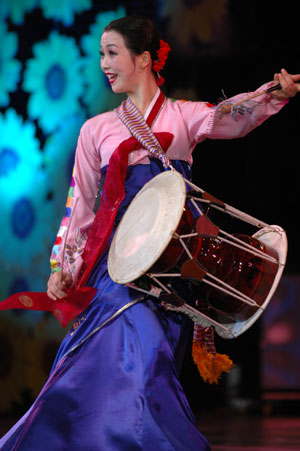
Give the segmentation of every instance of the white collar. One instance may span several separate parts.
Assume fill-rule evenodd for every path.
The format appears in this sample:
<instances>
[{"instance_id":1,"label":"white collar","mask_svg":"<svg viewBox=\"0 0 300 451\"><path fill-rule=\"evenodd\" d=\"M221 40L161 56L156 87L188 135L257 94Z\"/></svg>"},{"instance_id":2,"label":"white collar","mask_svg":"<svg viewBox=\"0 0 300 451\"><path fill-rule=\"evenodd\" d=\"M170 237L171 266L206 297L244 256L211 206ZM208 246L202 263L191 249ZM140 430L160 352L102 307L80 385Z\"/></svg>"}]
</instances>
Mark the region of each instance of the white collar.
<instances>
[{"instance_id":1,"label":"white collar","mask_svg":"<svg viewBox=\"0 0 300 451\"><path fill-rule=\"evenodd\" d=\"M152 109L156 101L159 96L160 92L160 89L158 88L152 100L148 106L144 115L145 120L146 120Z\"/></svg>"}]
</instances>

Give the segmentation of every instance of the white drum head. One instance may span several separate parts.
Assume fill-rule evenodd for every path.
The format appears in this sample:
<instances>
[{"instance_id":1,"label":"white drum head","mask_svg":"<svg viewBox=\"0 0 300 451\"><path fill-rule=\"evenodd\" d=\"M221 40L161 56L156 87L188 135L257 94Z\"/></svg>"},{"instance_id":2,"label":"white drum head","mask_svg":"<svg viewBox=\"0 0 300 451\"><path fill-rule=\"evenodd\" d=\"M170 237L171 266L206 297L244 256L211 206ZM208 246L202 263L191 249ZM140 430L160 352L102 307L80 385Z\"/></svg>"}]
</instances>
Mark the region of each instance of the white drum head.
<instances>
[{"instance_id":1,"label":"white drum head","mask_svg":"<svg viewBox=\"0 0 300 451\"><path fill-rule=\"evenodd\" d=\"M222 325L228 328L228 332L217 326L215 328L217 333L224 338L234 338L239 336L252 326L265 310L271 299L278 285L282 275L286 261L288 245L286 234L284 230L279 226L273 225L268 227L264 227L253 235L257 239L276 251L278 255L278 259L279 263L277 272L272 285L271 289L261 307L248 319L244 321L239 321L231 323L227 323L218 318Z\"/></svg>"},{"instance_id":2,"label":"white drum head","mask_svg":"<svg viewBox=\"0 0 300 451\"><path fill-rule=\"evenodd\" d=\"M148 182L135 196L124 215L116 231L110 247L108 259L108 272L113 281L120 284L126 284L136 279L147 272L159 258L167 247L180 222L186 199L186 188L184 178L176 171L172 170L161 173Z\"/></svg>"}]
</instances>

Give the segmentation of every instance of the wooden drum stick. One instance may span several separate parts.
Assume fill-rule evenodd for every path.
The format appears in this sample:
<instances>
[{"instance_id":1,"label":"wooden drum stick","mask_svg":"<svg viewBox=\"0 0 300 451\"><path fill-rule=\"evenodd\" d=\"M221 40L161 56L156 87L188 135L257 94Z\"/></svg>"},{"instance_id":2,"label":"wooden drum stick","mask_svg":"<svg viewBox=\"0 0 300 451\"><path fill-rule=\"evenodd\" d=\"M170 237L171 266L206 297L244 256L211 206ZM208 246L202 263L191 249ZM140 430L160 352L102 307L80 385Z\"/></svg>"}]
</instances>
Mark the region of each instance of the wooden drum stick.
<instances>
[{"instance_id":1,"label":"wooden drum stick","mask_svg":"<svg viewBox=\"0 0 300 451\"><path fill-rule=\"evenodd\" d=\"M262 91L257 92L247 98L240 101L231 105L225 103L221 108L222 113L227 114L229 114L233 108L252 99L264 94L269 93L273 91L281 89L281 85L279 84L277 84L273 86Z\"/></svg>"}]
</instances>

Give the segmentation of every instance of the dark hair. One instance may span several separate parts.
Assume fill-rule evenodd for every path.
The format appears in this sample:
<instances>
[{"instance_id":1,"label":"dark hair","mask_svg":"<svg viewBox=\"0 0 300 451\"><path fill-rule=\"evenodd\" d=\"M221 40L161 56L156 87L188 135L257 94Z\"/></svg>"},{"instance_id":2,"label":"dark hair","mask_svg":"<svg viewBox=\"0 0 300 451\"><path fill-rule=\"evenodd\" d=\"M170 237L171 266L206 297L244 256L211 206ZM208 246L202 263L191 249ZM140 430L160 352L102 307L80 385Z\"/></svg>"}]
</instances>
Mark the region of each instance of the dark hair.
<instances>
[{"instance_id":1,"label":"dark hair","mask_svg":"<svg viewBox=\"0 0 300 451\"><path fill-rule=\"evenodd\" d=\"M160 47L160 37L152 21L146 17L138 16L128 16L114 20L104 28L104 31L114 31L119 33L123 37L126 47L135 55L140 55L145 51L149 51L153 63L157 58L157 52ZM156 77L158 75L153 71Z\"/></svg>"}]
</instances>

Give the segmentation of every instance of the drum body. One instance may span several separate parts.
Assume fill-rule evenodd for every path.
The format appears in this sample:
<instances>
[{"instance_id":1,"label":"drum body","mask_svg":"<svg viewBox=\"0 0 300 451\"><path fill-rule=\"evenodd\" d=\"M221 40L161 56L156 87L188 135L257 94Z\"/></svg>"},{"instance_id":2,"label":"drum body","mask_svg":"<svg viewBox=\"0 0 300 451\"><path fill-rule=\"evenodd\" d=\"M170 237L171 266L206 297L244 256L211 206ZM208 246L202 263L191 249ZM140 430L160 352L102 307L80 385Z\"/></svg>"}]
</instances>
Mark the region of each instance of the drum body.
<instances>
[{"instance_id":1,"label":"drum body","mask_svg":"<svg viewBox=\"0 0 300 451\"><path fill-rule=\"evenodd\" d=\"M183 178L178 172L171 170L158 175L144 186L133 200L118 226L110 248L108 260L108 269L110 276L116 283L125 284L156 297L168 308L184 312L196 322L204 327L213 326L218 334L224 338L237 337L248 329L260 316L269 302L280 280L285 263L287 250L287 240L284 230L278 226L270 226L217 200ZM211 222L207 212L212 207L216 207L225 214L232 215L260 229L252 235L227 233ZM182 298L175 290L173 280L177 282L179 278L187 280L196 287L196 296L194 302ZM187 192L187 184L192 185L193 192Z\"/></svg>"}]
</instances>

